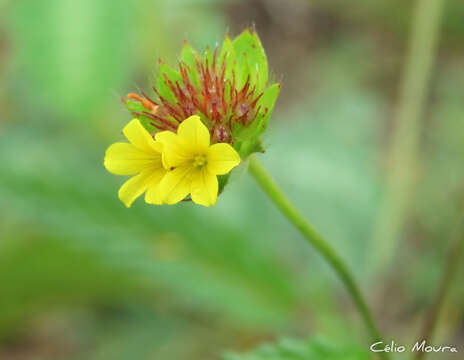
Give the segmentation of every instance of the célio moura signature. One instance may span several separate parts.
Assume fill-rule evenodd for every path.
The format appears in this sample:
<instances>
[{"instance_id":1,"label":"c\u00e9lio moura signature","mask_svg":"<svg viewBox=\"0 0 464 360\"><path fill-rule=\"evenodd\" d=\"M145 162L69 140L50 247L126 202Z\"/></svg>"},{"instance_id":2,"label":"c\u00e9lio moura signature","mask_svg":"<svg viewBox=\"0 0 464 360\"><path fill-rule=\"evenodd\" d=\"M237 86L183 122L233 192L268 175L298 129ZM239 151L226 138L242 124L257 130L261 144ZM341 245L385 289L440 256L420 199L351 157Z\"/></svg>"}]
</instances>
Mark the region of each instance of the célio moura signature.
<instances>
[{"instance_id":1,"label":"c\u00e9lio moura signature","mask_svg":"<svg viewBox=\"0 0 464 360\"><path fill-rule=\"evenodd\" d=\"M412 346L408 349L406 346L398 344L393 341L391 343L387 344L381 341L374 343L369 347L372 352L396 352L401 353L410 350L410 352L446 352L450 352L457 353L458 351L456 346L450 345L431 345L427 344L426 340L421 340L423 341L418 341Z\"/></svg>"}]
</instances>

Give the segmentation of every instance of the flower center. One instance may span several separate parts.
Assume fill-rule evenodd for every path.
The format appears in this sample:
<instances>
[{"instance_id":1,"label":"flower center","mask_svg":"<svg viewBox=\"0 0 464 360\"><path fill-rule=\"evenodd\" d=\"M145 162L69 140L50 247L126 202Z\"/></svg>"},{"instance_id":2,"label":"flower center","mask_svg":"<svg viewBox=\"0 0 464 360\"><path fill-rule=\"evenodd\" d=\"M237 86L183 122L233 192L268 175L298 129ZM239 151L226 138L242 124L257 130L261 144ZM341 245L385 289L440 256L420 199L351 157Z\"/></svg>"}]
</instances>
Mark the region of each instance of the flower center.
<instances>
[{"instance_id":1,"label":"flower center","mask_svg":"<svg viewBox=\"0 0 464 360\"><path fill-rule=\"evenodd\" d=\"M193 166L197 168L199 168L205 166L207 161L206 156L207 155L201 154L199 155L195 155L193 159Z\"/></svg>"}]
</instances>

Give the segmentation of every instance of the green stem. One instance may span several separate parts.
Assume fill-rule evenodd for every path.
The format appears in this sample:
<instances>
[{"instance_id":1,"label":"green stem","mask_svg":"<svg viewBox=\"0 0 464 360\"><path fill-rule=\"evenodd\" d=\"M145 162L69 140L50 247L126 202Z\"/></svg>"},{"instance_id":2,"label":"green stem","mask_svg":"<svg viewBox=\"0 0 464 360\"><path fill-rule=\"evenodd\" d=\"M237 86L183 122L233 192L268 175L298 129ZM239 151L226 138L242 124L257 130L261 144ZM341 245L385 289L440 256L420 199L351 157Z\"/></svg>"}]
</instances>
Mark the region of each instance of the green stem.
<instances>
[{"instance_id":1,"label":"green stem","mask_svg":"<svg viewBox=\"0 0 464 360\"><path fill-rule=\"evenodd\" d=\"M384 200L383 208L380 212L374 230L371 268L375 267L380 270L391 261L397 243L401 237L401 233L413 192L421 131L421 127L429 80L436 52L442 11L444 0L417 0L412 18L407 57L400 90L399 100L389 157L389 165L387 173L387 187Z\"/></svg>"},{"instance_id":2,"label":"green stem","mask_svg":"<svg viewBox=\"0 0 464 360\"><path fill-rule=\"evenodd\" d=\"M447 295L452 287L459 264L459 259L461 259L461 254L464 249L464 235L460 226L458 232L458 233L450 247L445 264L445 268L434 300L427 314L423 329L422 328L421 336L417 339L426 340L429 344L432 339L436 326ZM427 356L425 352L419 351L416 356L416 360L420 360Z\"/></svg>"},{"instance_id":3,"label":"green stem","mask_svg":"<svg viewBox=\"0 0 464 360\"><path fill-rule=\"evenodd\" d=\"M381 336L376 326L366 303L363 298L361 292L347 266L332 247L300 213L283 193L255 156L251 156L249 163L249 171L252 176L285 217L297 228L304 237L326 260L337 274L345 286L352 298L354 303L359 311L364 322L369 332L372 342L381 341ZM385 358L389 358L387 353L382 353Z\"/></svg>"}]
</instances>

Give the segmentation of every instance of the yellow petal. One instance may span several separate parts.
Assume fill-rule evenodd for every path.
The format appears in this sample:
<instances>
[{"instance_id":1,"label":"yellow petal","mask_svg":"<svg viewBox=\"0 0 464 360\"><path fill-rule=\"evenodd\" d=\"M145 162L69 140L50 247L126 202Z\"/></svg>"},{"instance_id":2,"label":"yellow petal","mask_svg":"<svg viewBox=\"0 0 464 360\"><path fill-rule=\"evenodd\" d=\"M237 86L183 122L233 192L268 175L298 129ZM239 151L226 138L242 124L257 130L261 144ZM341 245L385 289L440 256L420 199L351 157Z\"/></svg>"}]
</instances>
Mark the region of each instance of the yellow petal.
<instances>
[{"instance_id":1,"label":"yellow petal","mask_svg":"<svg viewBox=\"0 0 464 360\"><path fill-rule=\"evenodd\" d=\"M153 172L152 170L144 170L139 174L131 178L123 184L119 190L119 199L127 206L125 207L130 207L135 200L137 198L145 192L148 187L150 183L150 178Z\"/></svg>"},{"instance_id":2,"label":"yellow petal","mask_svg":"<svg viewBox=\"0 0 464 360\"><path fill-rule=\"evenodd\" d=\"M152 173L146 194L145 195L145 200L148 204L152 204L161 205L162 203L159 190L159 185L161 181L167 172L164 168L160 168Z\"/></svg>"},{"instance_id":3,"label":"yellow petal","mask_svg":"<svg viewBox=\"0 0 464 360\"><path fill-rule=\"evenodd\" d=\"M203 123L198 115L193 115L186 119L179 125L177 133L179 138L179 143L187 148L190 152L197 153L205 153L210 144L210 134L208 129Z\"/></svg>"},{"instance_id":4,"label":"yellow petal","mask_svg":"<svg viewBox=\"0 0 464 360\"><path fill-rule=\"evenodd\" d=\"M147 152L161 152L162 148L160 144L157 144L149 133L142 125L138 119L133 119L123 128L123 133L130 143L140 150Z\"/></svg>"},{"instance_id":5,"label":"yellow petal","mask_svg":"<svg viewBox=\"0 0 464 360\"><path fill-rule=\"evenodd\" d=\"M213 145L208 149L207 160L207 168L210 173L218 175L222 175L227 173L240 163L240 156L231 145L224 143L218 143Z\"/></svg>"},{"instance_id":6,"label":"yellow petal","mask_svg":"<svg viewBox=\"0 0 464 360\"><path fill-rule=\"evenodd\" d=\"M155 140L163 144L163 145L168 144L171 142L176 142L177 140L177 136L174 132L168 131L162 131L155 134Z\"/></svg>"},{"instance_id":7,"label":"yellow petal","mask_svg":"<svg viewBox=\"0 0 464 360\"><path fill-rule=\"evenodd\" d=\"M163 161L163 165L168 171L173 167L183 166L182 165L191 159L193 155L183 146L179 142L178 136L174 133L170 131L163 131L155 134L156 141L162 144L163 148L162 157Z\"/></svg>"},{"instance_id":8,"label":"yellow petal","mask_svg":"<svg viewBox=\"0 0 464 360\"><path fill-rule=\"evenodd\" d=\"M150 188L149 188L146 193L145 196L145 202L149 204L161 205L163 204L161 196L159 189L159 186L154 186Z\"/></svg>"},{"instance_id":9,"label":"yellow petal","mask_svg":"<svg viewBox=\"0 0 464 360\"><path fill-rule=\"evenodd\" d=\"M134 175L148 168L157 168L161 167L161 154L154 152L148 153L140 150L131 144L127 143L115 143L108 148L105 154L104 165L109 172L119 175Z\"/></svg>"},{"instance_id":10,"label":"yellow petal","mask_svg":"<svg viewBox=\"0 0 464 360\"><path fill-rule=\"evenodd\" d=\"M169 204L173 204L177 203L182 200L187 196L190 191L191 186L191 173L193 168L186 166L175 168L175 169L166 173L159 186L159 190L161 199L163 203Z\"/></svg>"},{"instance_id":11,"label":"yellow petal","mask_svg":"<svg viewBox=\"0 0 464 360\"><path fill-rule=\"evenodd\" d=\"M218 183L217 176L212 174L205 169L207 168L203 168L203 169L195 171L192 175L191 188L190 192L191 192L192 201L197 204L205 206L210 206L215 204L217 200L218 190Z\"/></svg>"}]
</instances>

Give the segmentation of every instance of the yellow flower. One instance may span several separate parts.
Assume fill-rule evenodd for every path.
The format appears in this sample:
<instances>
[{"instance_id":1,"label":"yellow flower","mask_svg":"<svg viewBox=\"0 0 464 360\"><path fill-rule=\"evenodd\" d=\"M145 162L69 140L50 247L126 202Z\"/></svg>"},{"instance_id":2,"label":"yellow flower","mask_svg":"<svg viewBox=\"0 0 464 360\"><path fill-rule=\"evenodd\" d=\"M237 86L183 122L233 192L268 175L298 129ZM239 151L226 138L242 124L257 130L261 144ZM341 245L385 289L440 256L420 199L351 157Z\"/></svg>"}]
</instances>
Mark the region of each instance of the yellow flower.
<instances>
[{"instance_id":1,"label":"yellow flower","mask_svg":"<svg viewBox=\"0 0 464 360\"><path fill-rule=\"evenodd\" d=\"M167 172L163 167L161 154L163 145L155 141L145 128L143 127L138 119L134 119L123 128L123 133L130 143L119 142L111 145L106 152L104 161L104 165L109 172L119 175L135 175L123 184L120 189L118 194L121 201L129 208L134 200L145 192L145 202L152 204L161 204L158 189L161 180Z\"/></svg>"},{"instance_id":2,"label":"yellow flower","mask_svg":"<svg viewBox=\"0 0 464 360\"><path fill-rule=\"evenodd\" d=\"M170 131L158 132L154 138L163 145L162 159L165 168L170 170L160 182L159 189L162 202L168 204L174 204L182 200L190 193L193 202L205 206L210 206L216 203L218 192L218 184L217 175L225 175L240 163L240 157L230 144L224 143L217 143L210 146L210 133L198 116L194 115L183 121L179 126L176 134Z\"/></svg>"}]
</instances>

